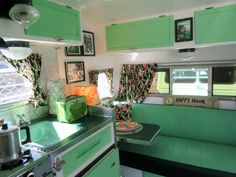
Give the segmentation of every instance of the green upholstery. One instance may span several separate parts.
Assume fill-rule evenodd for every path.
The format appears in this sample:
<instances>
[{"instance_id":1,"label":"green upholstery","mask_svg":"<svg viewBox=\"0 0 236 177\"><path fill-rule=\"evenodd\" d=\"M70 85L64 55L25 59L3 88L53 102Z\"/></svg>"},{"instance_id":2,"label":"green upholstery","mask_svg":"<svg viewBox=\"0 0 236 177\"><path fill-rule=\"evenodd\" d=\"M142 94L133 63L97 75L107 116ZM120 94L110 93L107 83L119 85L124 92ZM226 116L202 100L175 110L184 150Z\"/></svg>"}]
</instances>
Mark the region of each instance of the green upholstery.
<instances>
[{"instance_id":1,"label":"green upholstery","mask_svg":"<svg viewBox=\"0 0 236 177\"><path fill-rule=\"evenodd\" d=\"M161 126L161 130L158 136L153 140L152 144L147 146L134 144L123 143L120 145L120 149L131 152L135 152L141 154L158 158L195 166L200 167L219 170L227 172L236 173L236 111L190 107L174 106L145 104L134 104L132 110L132 119L135 121L147 123L155 123ZM145 172L144 177L156 177L155 174Z\"/></svg>"},{"instance_id":2,"label":"green upholstery","mask_svg":"<svg viewBox=\"0 0 236 177\"><path fill-rule=\"evenodd\" d=\"M236 145L236 111L226 110L222 110L202 108L193 107L175 106L162 105L146 104L133 104L132 109L132 119L135 121L147 123L154 123L159 124L161 128L160 135L164 135L169 136L186 138L216 143L231 145Z\"/></svg>"},{"instance_id":3,"label":"green upholstery","mask_svg":"<svg viewBox=\"0 0 236 177\"><path fill-rule=\"evenodd\" d=\"M195 166L213 169L234 173L236 173L236 147L232 146L225 145L205 142L188 139L172 137L164 136L157 136L154 140L154 142L149 146L132 144L122 143L119 148L128 151L150 156L156 157L162 159L174 161Z\"/></svg>"}]
</instances>

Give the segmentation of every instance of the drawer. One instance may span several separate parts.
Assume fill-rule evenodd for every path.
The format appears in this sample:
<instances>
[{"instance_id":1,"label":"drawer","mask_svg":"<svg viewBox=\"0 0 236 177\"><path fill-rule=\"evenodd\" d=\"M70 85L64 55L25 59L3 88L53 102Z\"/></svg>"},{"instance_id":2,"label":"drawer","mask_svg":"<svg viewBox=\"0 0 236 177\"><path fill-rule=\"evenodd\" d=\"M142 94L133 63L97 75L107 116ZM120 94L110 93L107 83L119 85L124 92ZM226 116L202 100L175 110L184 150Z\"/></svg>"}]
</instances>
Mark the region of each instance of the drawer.
<instances>
[{"instance_id":1,"label":"drawer","mask_svg":"<svg viewBox=\"0 0 236 177\"><path fill-rule=\"evenodd\" d=\"M99 161L82 177L101 177L105 176L110 177L120 177L120 171L119 154L118 149L113 149L108 153Z\"/></svg>"},{"instance_id":2,"label":"drawer","mask_svg":"<svg viewBox=\"0 0 236 177\"><path fill-rule=\"evenodd\" d=\"M56 176L61 177L71 177L76 175L87 166L94 160L104 152L112 145L114 144L114 135L113 122L105 127L97 131L72 147L66 150L62 153L55 157L54 165L55 164L59 162L63 162L63 166L60 170L56 171Z\"/></svg>"}]
</instances>

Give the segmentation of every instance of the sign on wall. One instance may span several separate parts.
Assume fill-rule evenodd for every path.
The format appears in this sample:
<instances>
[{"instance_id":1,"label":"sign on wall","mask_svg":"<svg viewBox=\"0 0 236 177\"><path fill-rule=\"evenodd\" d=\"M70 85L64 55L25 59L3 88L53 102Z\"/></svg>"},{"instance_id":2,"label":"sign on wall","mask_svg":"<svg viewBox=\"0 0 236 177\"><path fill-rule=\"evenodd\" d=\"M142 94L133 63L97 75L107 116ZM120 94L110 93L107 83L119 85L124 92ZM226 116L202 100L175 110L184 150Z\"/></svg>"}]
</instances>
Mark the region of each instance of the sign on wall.
<instances>
[{"instance_id":1,"label":"sign on wall","mask_svg":"<svg viewBox=\"0 0 236 177\"><path fill-rule=\"evenodd\" d=\"M202 107L213 108L217 108L218 106L218 102L215 100L209 98L199 97L165 97L165 104L171 105L175 105L190 106Z\"/></svg>"}]
</instances>

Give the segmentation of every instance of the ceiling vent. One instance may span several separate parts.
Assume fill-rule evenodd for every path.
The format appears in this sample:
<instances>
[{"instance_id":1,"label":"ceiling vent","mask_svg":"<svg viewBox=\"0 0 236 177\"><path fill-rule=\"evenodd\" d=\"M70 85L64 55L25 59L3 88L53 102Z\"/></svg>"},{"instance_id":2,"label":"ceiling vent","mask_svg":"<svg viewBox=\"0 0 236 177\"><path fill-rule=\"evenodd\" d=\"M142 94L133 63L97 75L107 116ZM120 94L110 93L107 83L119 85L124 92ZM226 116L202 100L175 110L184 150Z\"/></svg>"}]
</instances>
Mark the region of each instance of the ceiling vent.
<instances>
[{"instance_id":1,"label":"ceiling vent","mask_svg":"<svg viewBox=\"0 0 236 177\"><path fill-rule=\"evenodd\" d=\"M188 61L188 60L192 60L194 56L194 52L197 50L194 48L185 48L183 49L179 49L178 51L179 55L181 58L181 60Z\"/></svg>"}]
</instances>

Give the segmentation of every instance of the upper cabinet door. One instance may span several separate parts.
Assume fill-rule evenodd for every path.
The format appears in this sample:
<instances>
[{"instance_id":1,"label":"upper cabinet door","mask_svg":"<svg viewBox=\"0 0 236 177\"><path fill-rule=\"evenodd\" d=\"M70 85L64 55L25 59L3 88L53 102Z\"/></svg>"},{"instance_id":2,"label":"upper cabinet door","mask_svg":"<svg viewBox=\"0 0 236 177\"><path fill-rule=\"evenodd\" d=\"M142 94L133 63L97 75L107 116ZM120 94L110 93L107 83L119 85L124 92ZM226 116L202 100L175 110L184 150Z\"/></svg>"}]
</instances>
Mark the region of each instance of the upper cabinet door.
<instances>
[{"instance_id":1,"label":"upper cabinet door","mask_svg":"<svg viewBox=\"0 0 236 177\"><path fill-rule=\"evenodd\" d=\"M162 17L151 19L138 21L127 23L108 26L106 28L106 34L107 50L110 51L122 50L135 49L154 48L159 47L164 47L173 46L174 40L174 23L173 16L164 16L166 17Z\"/></svg>"},{"instance_id":2,"label":"upper cabinet door","mask_svg":"<svg viewBox=\"0 0 236 177\"><path fill-rule=\"evenodd\" d=\"M198 44L215 43L219 42L236 41L236 22L235 24L236 16L236 5L230 5L232 6L228 6L216 8L200 11L195 12L194 16L195 18L195 43Z\"/></svg>"},{"instance_id":3,"label":"upper cabinet door","mask_svg":"<svg viewBox=\"0 0 236 177\"><path fill-rule=\"evenodd\" d=\"M26 34L29 35L43 37L48 37L53 38L57 40L69 40L80 41L81 39L80 15L79 11L74 10L51 2L46 0L33 0L33 6L39 11L40 15L40 17L36 23L35 23L26 30Z\"/></svg>"}]
</instances>

